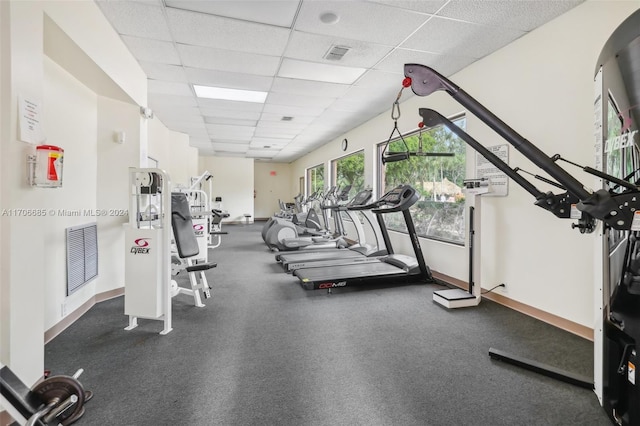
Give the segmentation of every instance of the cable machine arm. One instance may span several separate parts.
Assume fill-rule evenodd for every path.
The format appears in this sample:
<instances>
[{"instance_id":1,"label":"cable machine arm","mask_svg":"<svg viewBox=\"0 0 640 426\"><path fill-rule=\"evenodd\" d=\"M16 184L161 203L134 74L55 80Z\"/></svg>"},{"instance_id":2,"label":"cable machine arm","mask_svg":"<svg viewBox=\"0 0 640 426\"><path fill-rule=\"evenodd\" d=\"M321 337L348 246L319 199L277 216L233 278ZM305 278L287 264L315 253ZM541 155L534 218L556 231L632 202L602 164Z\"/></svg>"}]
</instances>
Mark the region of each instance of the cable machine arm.
<instances>
[{"instance_id":1,"label":"cable machine arm","mask_svg":"<svg viewBox=\"0 0 640 426\"><path fill-rule=\"evenodd\" d=\"M428 96L436 91L443 90L449 93L452 97L505 139L510 142L513 146L535 164L545 171L557 181L567 188L569 192L575 195L582 200L588 198L591 194L580 182L556 164L538 148L515 131L485 107L459 87L429 67L417 64L405 64L404 69L405 76L412 79L411 87L414 93L419 96Z\"/></svg>"},{"instance_id":2,"label":"cable machine arm","mask_svg":"<svg viewBox=\"0 0 640 426\"><path fill-rule=\"evenodd\" d=\"M550 192L544 193L535 187L533 184L517 173L517 169L513 169L496 155L481 144L458 126L436 111L428 108L420 108L419 113L425 125L432 127L439 125L444 125L451 131L463 140L472 148L519 185L536 198L535 205L543 208L549 211L559 218L571 218L571 206L575 204L580 200L568 193L557 195ZM582 218L577 226L584 232L591 232L594 228L593 223L593 219L588 215L583 214ZM556 186L561 186L553 182L546 180Z\"/></svg>"},{"instance_id":3,"label":"cable machine arm","mask_svg":"<svg viewBox=\"0 0 640 426\"><path fill-rule=\"evenodd\" d=\"M582 183L556 164L554 158L548 156L538 148L520 135L476 100L452 82L429 67L418 64L406 64L404 68L405 80L410 79L410 84L414 93L419 96L427 96L437 91L445 91L457 101L511 144L527 158L550 175L557 182L566 188L569 194L579 200L576 208L596 219L601 220L613 229L622 230L631 230L635 212L640 210L640 191L636 188L627 190L621 193L611 193L603 189L593 192L587 189ZM609 181L615 181L613 177L603 173L602 178Z\"/></svg>"}]
</instances>

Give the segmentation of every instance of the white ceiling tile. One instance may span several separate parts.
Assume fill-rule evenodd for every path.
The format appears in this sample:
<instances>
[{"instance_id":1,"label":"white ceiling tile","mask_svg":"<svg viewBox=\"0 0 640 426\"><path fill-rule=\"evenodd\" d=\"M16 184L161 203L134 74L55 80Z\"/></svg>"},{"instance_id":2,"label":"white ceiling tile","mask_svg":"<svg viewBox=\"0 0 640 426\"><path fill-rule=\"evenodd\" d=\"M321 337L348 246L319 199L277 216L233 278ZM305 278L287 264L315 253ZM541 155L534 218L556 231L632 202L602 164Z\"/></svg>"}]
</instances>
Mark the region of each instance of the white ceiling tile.
<instances>
[{"instance_id":1,"label":"white ceiling tile","mask_svg":"<svg viewBox=\"0 0 640 426\"><path fill-rule=\"evenodd\" d=\"M295 122L295 120L287 121L273 121L265 120L261 119L259 123L255 126L260 129L278 129L293 130L300 131L307 127L308 123Z\"/></svg>"},{"instance_id":2,"label":"white ceiling tile","mask_svg":"<svg viewBox=\"0 0 640 426\"><path fill-rule=\"evenodd\" d=\"M359 79L355 85L355 87L364 87L372 89L376 89L382 87L395 87L400 88L404 77L403 70L399 73L395 72L389 72L378 70L369 70Z\"/></svg>"},{"instance_id":3,"label":"white ceiling tile","mask_svg":"<svg viewBox=\"0 0 640 426\"><path fill-rule=\"evenodd\" d=\"M246 135L241 135L236 133L230 134L226 134L218 133L212 134L210 131L209 136L213 142L237 143L248 143L252 140L252 136Z\"/></svg>"},{"instance_id":4,"label":"white ceiling tile","mask_svg":"<svg viewBox=\"0 0 640 426\"><path fill-rule=\"evenodd\" d=\"M581 1L378 0L278 0L240 1L142 0L108 1L98 0L98 4L148 76L148 102L156 117L173 131L188 134L192 145L198 148L200 154L260 158L289 162L334 139L380 114L387 117L400 89L405 63L425 64L448 76L521 36L528 31L577 5ZM269 92L267 103L261 104L196 98L192 93L192 84ZM351 48L340 62L331 62L322 58L333 44ZM337 13L339 20L333 24L321 24L320 15L325 12ZM403 91L401 103L414 96L410 91ZM415 115L418 121L417 111L402 110L403 114ZM292 121L282 121L283 116L294 117ZM295 30L289 30L295 16ZM261 153L264 146L274 147ZM257 149L247 155L250 146Z\"/></svg>"},{"instance_id":5,"label":"white ceiling tile","mask_svg":"<svg viewBox=\"0 0 640 426\"><path fill-rule=\"evenodd\" d=\"M370 93L372 88L356 86L352 87L347 95L341 98L341 100L360 102L374 101L380 100L388 102L388 109L391 109L393 103L396 99L399 91L402 87L402 84L395 84L392 86L379 86L375 94Z\"/></svg>"},{"instance_id":6,"label":"white ceiling tile","mask_svg":"<svg viewBox=\"0 0 640 426\"><path fill-rule=\"evenodd\" d=\"M447 0L367 0L377 3L385 4L385 5L419 12L428 14L432 14L438 11L443 5L447 3Z\"/></svg>"},{"instance_id":7,"label":"white ceiling tile","mask_svg":"<svg viewBox=\"0 0 640 426\"><path fill-rule=\"evenodd\" d=\"M282 148L290 143L292 139L272 138L258 137L254 137L249 145L253 148L259 148L267 146L274 147Z\"/></svg>"},{"instance_id":8,"label":"white ceiling tile","mask_svg":"<svg viewBox=\"0 0 640 426\"><path fill-rule=\"evenodd\" d=\"M398 76L399 88L404 76L404 65L408 63L416 63L425 65L433 68L443 75L448 76L458 71L476 61L475 58L460 56L437 54L408 49L397 49L375 68L384 71L394 73ZM358 85L365 79L359 80Z\"/></svg>"},{"instance_id":9,"label":"white ceiling tile","mask_svg":"<svg viewBox=\"0 0 640 426\"><path fill-rule=\"evenodd\" d=\"M283 105L303 107L312 107L325 108L332 104L337 98L290 94L273 92L268 95L266 102L267 105Z\"/></svg>"},{"instance_id":10,"label":"white ceiling tile","mask_svg":"<svg viewBox=\"0 0 640 426\"><path fill-rule=\"evenodd\" d=\"M211 138L214 139L243 140L249 140L253 135L255 131L255 127L243 126L227 125L209 124L205 124Z\"/></svg>"},{"instance_id":11,"label":"white ceiling tile","mask_svg":"<svg viewBox=\"0 0 640 426\"><path fill-rule=\"evenodd\" d=\"M304 115L299 115L295 116L289 116L293 118L289 123L293 123L295 125L305 126L313 121L318 116ZM260 118L260 123L264 124L267 122L278 122L282 121L283 114L277 114L264 112Z\"/></svg>"},{"instance_id":12,"label":"white ceiling tile","mask_svg":"<svg viewBox=\"0 0 640 426\"><path fill-rule=\"evenodd\" d=\"M103 13L112 23L117 32L122 35L127 35L159 40L172 41L171 33L165 19L162 8L154 4L126 1L98 1L97 3Z\"/></svg>"},{"instance_id":13,"label":"white ceiling tile","mask_svg":"<svg viewBox=\"0 0 640 426\"><path fill-rule=\"evenodd\" d=\"M265 104L263 112L271 114L280 114L280 116L291 116L295 117L300 116L317 116L321 114L326 108L320 107L310 107L304 108L292 106L279 105L271 104Z\"/></svg>"},{"instance_id":14,"label":"white ceiling tile","mask_svg":"<svg viewBox=\"0 0 640 426\"><path fill-rule=\"evenodd\" d=\"M334 112L336 111L342 114L343 116L347 113L357 112L366 109L370 112L372 111L377 114L379 111L379 107L376 105L381 101L373 102L369 102L361 100L343 98L336 102L330 109L330 111ZM386 108L390 109L395 99L395 96L394 99L390 99L386 104Z\"/></svg>"},{"instance_id":15,"label":"white ceiling tile","mask_svg":"<svg viewBox=\"0 0 640 426\"><path fill-rule=\"evenodd\" d=\"M544 0L526 1L500 0L485 1L467 0L451 0L437 15L447 17L496 27L518 29L524 31L529 31L564 13L582 3L584 0L575 1L569 0L558 1L554 0L542 1Z\"/></svg>"},{"instance_id":16,"label":"white ceiling tile","mask_svg":"<svg viewBox=\"0 0 640 426\"><path fill-rule=\"evenodd\" d=\"M209 124L219 124L239 126L243 126L256 127L257 125L257 120L242 119L223 117L215 117L205 116L203 121Z\"/></svg>"},{"instance_id":17,"label":"white ceiling tile","mask_svg":"<svg viewBox=\"0 0 640 426\"><path fill-rule=\"evenodd\" d=\"M348 125L351 123L352 119L351 115L347 112L336 110L327 111L313 123L307 129L321 128L326 129L334 129L332 128Z\"/></svg>"},{"instance_id":18,"label":"white ceiling tile","mask_svg":"<svg viewBox=\"0 0 640 426\"><path fill-rule=\"evenodd\" d=\"M295 31L292 36L285 53L285 57L302 60L344 66L370 68L391 51L392 47L388 46L332 36L304 33L299 31ZM341 60L330 60L324 58L327 53L333 46L348 47L348 51Z\"/></svg>"},{"instance_id":19,"label":"white ceiling tile","mask_svg":"<svg viewBox=\"0 0 640 426\"><path fill-rule=\"evenodd\" d=\"M247 157L254 158L272 158L277 152L278 151L268 150L263 150L249 149L247 152Z\"/></svg>"},{"instance_id":20,"label":"white ceiling tile","mask_svg":"<svg viewBox=\"0 0 640 426\"><path fill-rule=\"evenodd\" d=\"M172 65L143 61L139 63L148 78L156 80L162 80L187 83L188 82L186 74L183 67L178 65Z\"/></svg>"},{"instance_id":21,"label":"white ceiling tile","mask_svg":"<svg viewBox=\"0 0 640 426\"><path fill-rule=\"evenodd\" d=\"M421 25L430 16L380 4L358 1L312 1L303 3L295 24L295 30L311 33L364 41L386 45L395 45L401 42ZM336 24L324 24L319 18L321 14L331 11L340 17Z\"/></svg>"},{"instance_id":22,"label":"white ceiling tile","mask_svg":"<svg viewBox=\"0 0 640 426\"><path fill-rule=\"evenodd\" d=\"M248 154L247 156L246 151L244 152L239 152L219 151L217 150L213 152L215 152L215 156L218 157L227 157L244 158L248 158Z\"/></svg>"},{"instance_id":23,"label":"white ceiling tile","mask_svg":"<svg viewBox=\"0 0 640 426\"><path fill-rule=\"evenodd\" d=\"M227 118L233 119L252 120L256 121L260 119L261 113L258 111L254 112L250 112L239 110L231 110L226 108L220 107L201 107L200 109L204 117L208 117Z\"/></svg>"},{"instance_id":24,"label":"white ceiling tile","mask_svg":"<svg viewBox=\"0 0 640 426\"><path fill-rule=\"evenodd\" d=\"M148 80L148 89L149 93L163 94L165 95L188 96L194 96L191 88L188 84L184 83L175 82L158 80Z\"/></svg>"},{"instance_id":25,"label":"white ceiling tile","mask_svg":"<svg viewBox=\"0 0 640 426\"><path fill-rule=\"evenodd\" d=\"M249 102L235 101L215 99L201 98L196 98L199 106L204 109L224 109L232 111L255 112L260 113L263 109L263 104L253 102Z\"/></svg>"},{"instance_id":26,"label":"white ceiling tile","mask_svg":"<svg viewBox=\"0 0 640 426\"><path fill-rule=\"evenodd\" d=\"M340 84L306 80L295 79L276 77L273 82L271 89L272 92L296 94L314 96L324 96L334 98L336 98L346 93L350 86L346 84Z\"/></svg>"},{"instance_id":27,"label":"white ceiling tile","mask_svg":"<svg viewBox=\"0 0 640 426\"><path fill-rule=\"evenodd\" d=\"M270 76L274 76L277 72L280 61L280 57L231 51L222 49L210 48L180 44L176 45L184 65L189 67L257 75Z\"/></svg>"},{"instance_id":28,"label":"white ceiling tile","mask_svg":"<svg viewBox=\"0 0 640 426\"><path fill-rule=\"evenodd\" d=\"M236 72L230 72L202 69L185 67L185 71L189 82L195 84L238 89L265 91L269 90L275 78L268 76L261 76L248 74L244 74Z\"/></svg>"},{"instance_id":29,"label":"white ceiling tile","mask_svg":"<svg viewBox=\"0 0 640 426\"><path fill-rule=\"evenodd\" d=\"M218 0L214 1L190 0L164 0L168 7L178 8L231 18L244 21L258 22L271 25L285 27L291 27L294 18L299 6L300 0L244 0L240 1L236 0Z\"/></svg>"},{"instance_id":30,"label":"white ceiling tile","mask_svg":"<svg viewBox=\"0 0 640 426\"><path fill-rule=\"evenodd\" d=\"M292 139L300 132L297 130L278 129L260 128L256 128L255 133L254 132L255 137L273 138L280 139Z\"/></svg>"},{"instance_id":31,"label":"white ceiling tile","mask_svg":"<svg viewBox=\"0 0 640 426\"><path fill-rule=\"evenodd\" d=\"M226 143L212 142L211 145L213 149L217 151L238 152L246 152L249 148L249 143Z\"/></svg>"},{"instance_id":32,"label":"white ceiling tile","mask_svg":"<svg viewBox=\"0 0 640 426\"><path fill-rule=\"evenodd\" d=\"M122 36L122 38L128 48L138 61L146 61L159 63L181 65L181 60L172 42L148 39L129 36Z\"/></svg>"},{"instance_id":33,"label":"white ceiling tile","mask_svg":"<svg viewBox=\"0 0 640 426\"><path fill-rule=\"evenodd\" d=\"M523 31L503 28L495 28L443 18L434 17L400 46L404 48L439 53L453 54L459 56L477 58L481 58L515 40L525 34Z\"/></svg>"},{"instance_id":34,"label":"white ceiling tile","mask_svg":"<svg viewBox=\"0 0 640 426\"><path fill-rule=\"evenodd\" d=\"M322 63L301 61L293 59L284 58L277 75L280 77L320 81L332 83L351 84L357 80L366 70L365 68L345 67L329 64Z\"/></svg>"},{"instance_id":35,"label":"white ceiling tile","mask_svg":"<svg viewBox=\"0 0 640 426\"><path fill-rule=\"evenodd\" d=\"M167 17L171 31L177 43L218 48L243 52L280 56L284 52L289 36L289 29L250 22L231 19L216 16L176 9L167 8ZM251 43L247 42L247 35L250 35Z\"/></svg>"}]
</instances>

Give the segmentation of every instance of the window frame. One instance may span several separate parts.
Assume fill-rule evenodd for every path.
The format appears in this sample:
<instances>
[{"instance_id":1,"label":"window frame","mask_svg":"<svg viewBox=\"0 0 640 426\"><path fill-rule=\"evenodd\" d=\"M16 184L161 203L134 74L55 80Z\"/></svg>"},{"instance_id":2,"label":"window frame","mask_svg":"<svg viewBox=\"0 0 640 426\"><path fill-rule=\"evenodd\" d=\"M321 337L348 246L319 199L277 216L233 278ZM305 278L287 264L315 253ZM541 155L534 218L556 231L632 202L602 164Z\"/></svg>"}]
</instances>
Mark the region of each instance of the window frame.
<instances>
[{"instance_id":1,"label":"window frame","mask_svg":"<svg viewBox=\"0 0 640 426\"><path fill-rule=\"evenodd\" d=\"M430 240L437 241L458 246L464 246L468 224L466 222L466 203L463 195L458 208L460 216L462 220L461 225L461 230L458 234L460 238L455 240L446 238L442 238L432 235L427 235L423 232L419 232L420 225L416 220L416 227L419 237ZM376 144L375 148L376 156L376 179L375 179L378 197L384 194L386 175L386 166L381 162L382 154L386 146L400 140L400 135L398 137ZM401 135L405 140L417 135L421 132L426 133L432 130L442 127L447 128L444 123L430 128L418 128ZM467 153L468 149L466 143L458 138L464 149L465 158L462 168L463 176L466 176L468 157ZM465 120L465 128L466 126L466 114L463 112L448 116L449 121L455 122L461 120ZM388 229L394 232L407 233L406 229L395 229ZM417 204L429 200L420 200ZM438 203L441 201L433 201ZM416 209L415 205L412 209Z\"/></svg>"},{"instance_id":2,"label":"window frame","mask_svg":"<svg viewBox=\"0 0 640 426\"><path fill-rule=\"evenodd\" d=\"M354 194L366 187L364 183L365 179L365 159L366 157L364 148L350 153L330 160L331 186L336 186L338 178L338 162L341 160L358 155L362 156L362 188L352 187L350 195Z\"/></svg>"},{"instance_id":3,"label":"window frame","mask_svg":"<svg viewBox=\"0 0 640 426\"><path fill-rule=\"evenodd\" d=\"M326 168L324 163L321 163L314 166L309 167L305 170L306 188L306 192L307 190L306 196L308 196L320 189L324 190L326 183L326 177L325 170ZM322 180L322 188L315 188L313 184L314 179L311 175L314 170L318 170L318 169L322 168L323 177Z\"/></svg>"}]
</instances>

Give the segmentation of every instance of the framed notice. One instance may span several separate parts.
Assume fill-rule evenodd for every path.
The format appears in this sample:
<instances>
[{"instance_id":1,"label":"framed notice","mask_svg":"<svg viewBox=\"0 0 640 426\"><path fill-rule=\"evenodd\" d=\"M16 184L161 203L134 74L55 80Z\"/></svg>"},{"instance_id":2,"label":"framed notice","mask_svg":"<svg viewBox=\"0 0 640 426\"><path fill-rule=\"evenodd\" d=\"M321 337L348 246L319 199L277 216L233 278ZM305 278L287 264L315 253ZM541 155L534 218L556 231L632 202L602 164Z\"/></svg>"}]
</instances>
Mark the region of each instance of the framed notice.
<instances>
[{"instance_id":1,"label":"framed notice","mask_svg":"<svg viewBox=\"0 0 640 426\"><path fill-rule=\"evenodd\" d=\"M477 179L487 178L491 184L491 192L482 196L508 196L508 186L509 180L507 176L494 165L486 159L480 154L476 152L476 172L475 174ZM506 144L488 147L486 149L490 151L506 164L508 165L509 161L509 146Z\"/></svg>"},{"instance_id":2,"label":"framed notice","mask_svg":"<svg viewBox=\"0 0 640 426\"><path fill-rule=\"evenodd\" d=\"M43 133L41 125L41 109L40 102L32 99L28 99L22 96L18 96L18 116L19 126L18 139L24 142L35 144L41 143L45 141L44 133Z\"/></svg>"}]
</instances>

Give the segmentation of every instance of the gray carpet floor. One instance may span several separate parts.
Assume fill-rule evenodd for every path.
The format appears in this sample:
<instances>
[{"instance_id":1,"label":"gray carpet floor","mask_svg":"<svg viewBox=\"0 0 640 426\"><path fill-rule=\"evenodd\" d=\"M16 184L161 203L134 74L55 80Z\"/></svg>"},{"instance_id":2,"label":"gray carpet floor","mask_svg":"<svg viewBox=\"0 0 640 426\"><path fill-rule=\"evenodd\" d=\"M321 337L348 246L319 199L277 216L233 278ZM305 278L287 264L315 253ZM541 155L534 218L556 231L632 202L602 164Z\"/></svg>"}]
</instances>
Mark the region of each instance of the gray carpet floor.
<instances>
[{"instance_id":1,"label":"gray carpet floor","mask_svg":"<svg viewBox=\"0 0 640 426\"><path fill-rule=\"evenodd\" d=\"M195 308L190 297L181 295L173 299L174 331L161 337L162 322L140 320L140 327L128 332L123 296L98 304L46 346L45 365L55 374L70 374L83 367L82 384L95 393L78 425L540 425L610 425L593 392L567 384L490 359L487 351L492 347L592 377L593 343L486 300L474 308L448 310L432 302L432 291L443 288L435 285L382 286L311 291L302 290L295 277L284 273L260 238L261 224L227 226L223 245L209 254L219 267L208 272L214 297L205 301L206 308Z\"/></svg>"}]
</instances>

